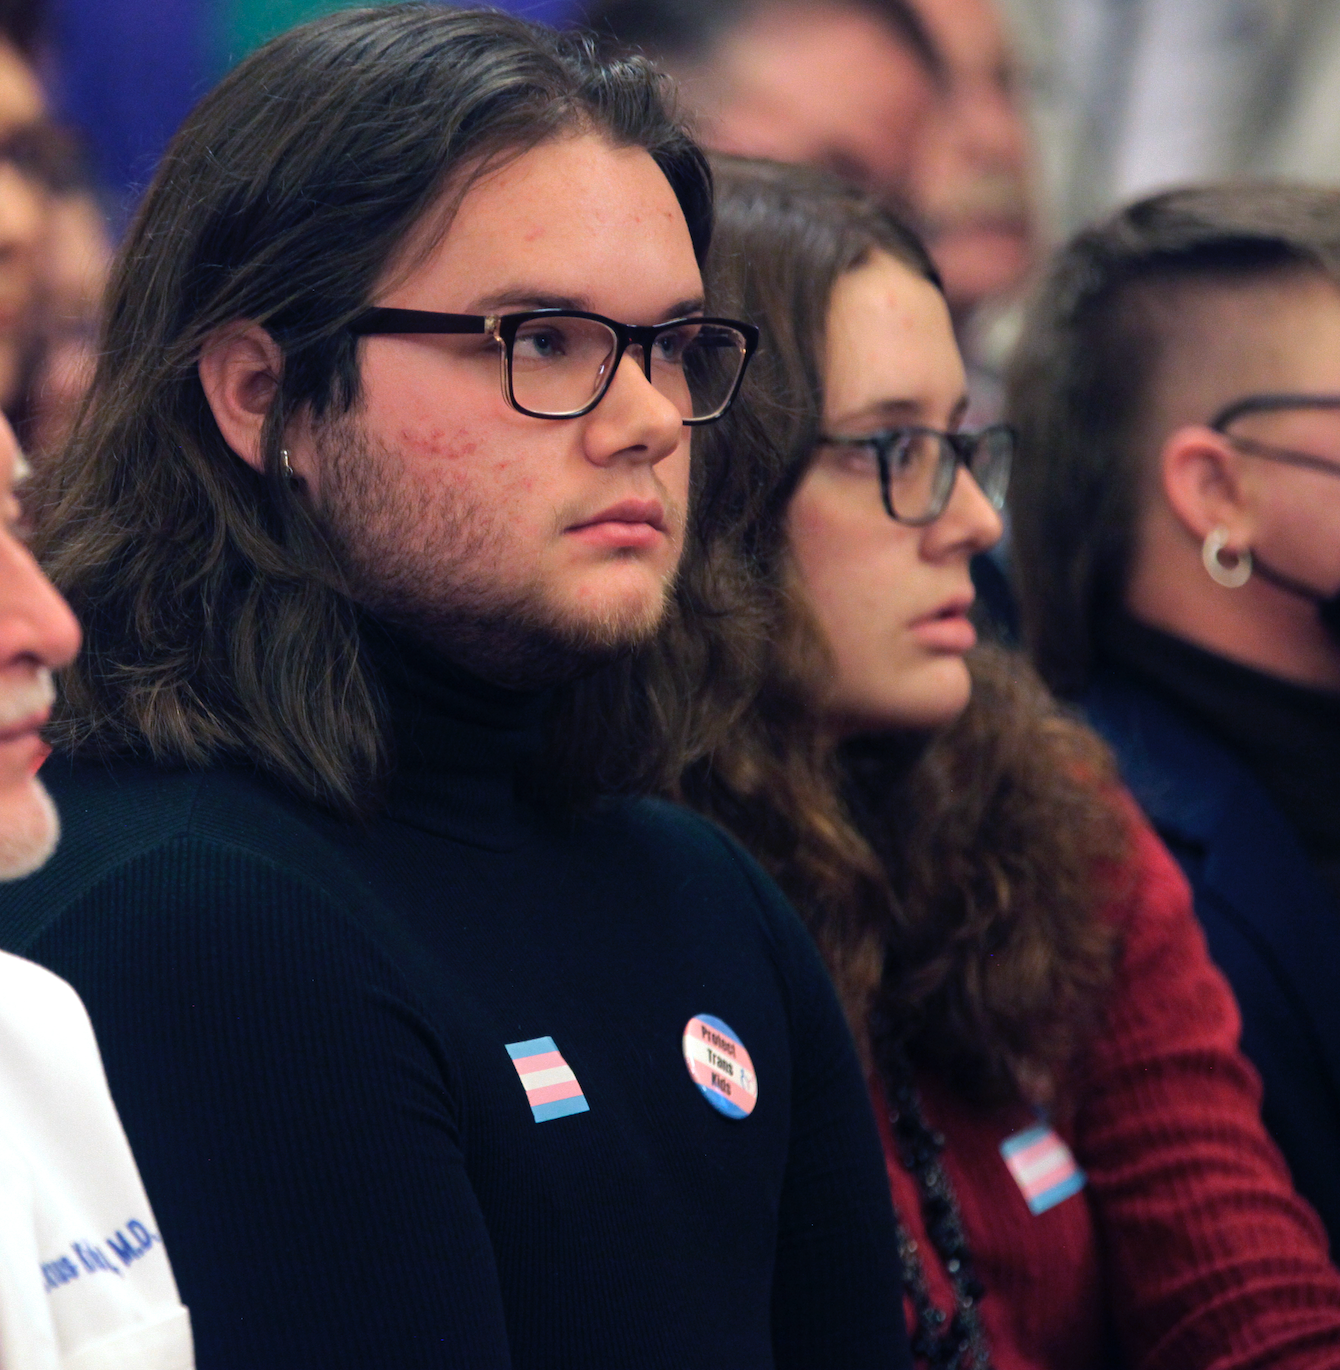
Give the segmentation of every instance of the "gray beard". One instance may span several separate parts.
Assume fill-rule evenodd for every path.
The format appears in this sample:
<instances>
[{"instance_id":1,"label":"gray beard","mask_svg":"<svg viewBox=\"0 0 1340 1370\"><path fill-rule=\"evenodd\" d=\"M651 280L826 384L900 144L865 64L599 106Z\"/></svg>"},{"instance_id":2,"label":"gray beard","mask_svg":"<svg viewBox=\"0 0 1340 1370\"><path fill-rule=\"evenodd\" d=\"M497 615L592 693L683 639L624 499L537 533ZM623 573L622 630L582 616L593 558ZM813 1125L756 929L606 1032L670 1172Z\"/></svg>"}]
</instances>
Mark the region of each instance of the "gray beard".
<instances>
[{"instance_id":1,"label":"gray beard","mask_svg":"<svg viewBox=\"0 0 1340 1370\"><path fill-rule=\"evenodd\" d=\"M513 690L543 689L581 679L654 638L670 596L668 583L657 611L644 622L564 620L545 599L539 582L502 587L487 572L499 559L498 509L454 491L409 482L400 456L364 435L352 417L323 424L317 436L322 473L320 502L315 512L355 599L384 622L404 630L426 647L479 678Z\"/></svg>"}]
</instances>

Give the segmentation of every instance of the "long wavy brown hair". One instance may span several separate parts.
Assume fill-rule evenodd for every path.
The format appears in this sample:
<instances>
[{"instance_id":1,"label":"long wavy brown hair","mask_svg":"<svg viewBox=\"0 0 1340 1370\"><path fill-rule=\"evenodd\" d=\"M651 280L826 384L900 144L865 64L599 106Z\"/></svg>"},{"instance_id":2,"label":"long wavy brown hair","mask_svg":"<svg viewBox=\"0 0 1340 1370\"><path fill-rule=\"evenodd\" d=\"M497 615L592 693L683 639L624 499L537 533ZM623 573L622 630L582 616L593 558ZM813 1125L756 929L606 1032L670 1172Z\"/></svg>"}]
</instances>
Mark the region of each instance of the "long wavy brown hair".
<instances>
[{"instance_id":1,"label":"long wavy brown hair","mask_svg":"<svg viewBox=\"0 0 1340 1370\"><path fill-rule=\"evenodd\" d=\"M755 585L756 613L764 628L759 681L746 709L709 687L699 706L736 718L710 757L685 766L676 794L729 829L777 879L806 920L830 969L859 1042L876 1062L893 1059L890 1049L945 1072L957 1088L977 1100L1050 1099L1095 1019L1114 962L1115 938L1102 907L1114 893L1126 839L1125 822L1105 790L1114 775L1102 743L1061 711L1020 656L986 648L973 656L973 701L956 723L932 736L877 735L830 744L814 704L831 660L789 574L783 516L810 461L824 408L822 363L828 306L837 278L882 251L936 282L926 251L910 232L858 192L819 172L722 157L715 163L718 215L708 273L714 304L760 324L764 340L738 409L704 438L700 459L721 483L712 513Z\"/></svg>"}]
</instances>

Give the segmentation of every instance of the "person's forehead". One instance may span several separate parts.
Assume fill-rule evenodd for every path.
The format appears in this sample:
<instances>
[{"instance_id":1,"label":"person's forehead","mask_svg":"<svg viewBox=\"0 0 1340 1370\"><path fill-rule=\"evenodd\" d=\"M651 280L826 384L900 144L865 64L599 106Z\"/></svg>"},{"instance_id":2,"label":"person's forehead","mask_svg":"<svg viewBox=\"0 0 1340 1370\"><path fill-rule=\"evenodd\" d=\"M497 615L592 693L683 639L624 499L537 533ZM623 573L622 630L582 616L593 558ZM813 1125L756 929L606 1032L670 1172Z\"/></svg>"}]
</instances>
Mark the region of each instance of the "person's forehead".
<instances>
[{"instance_id":1,"label":"person's forehead","mask_svg":"<svg viewBox=\"0 0 1340 1370\"><path fill-rule=\"evenodd\" d=\"M867 265L841 276L834 290L829 317L827 395L832 417L868 403L899 399L933 403L956 402L963 388L963 368L944 299L932 284L885 253L877 253Z\"/></svg>"},{"instance_id":2,"label":"person's forehead","mask_svg":"<svg viewBox=\"0 0 1340 1370\"><path fill-rule=\"evenodd\" d=\"M996 68L1010 60L1009 46L1001 17L991 0L916 0L916 8L929 29L933 40L952 70L964 71Z\"/></svg>"},{"instance_id":3,"label":"person's forehead","mask_svg":"<svg viewBox=\"0 0 1340 1370\"><path fill-rule=\"evenodd\" d=\"M580 297L600 313L599 300L612 292L626 297L632 284L650 297L668 293L674 299L697 297L702 282L682 209L665 175L644 148L615 147L598 135L577 135L549 142L512 157L474 182L454 210L445 233L431 216L419 227L421 238L434 244L425 255L411 241L407 269L394 274L396 299L419 288L435 295L420 301L423 307L467 309L473 301L511 285L533 282L547 294Z\"/></svg>"},{"instance_id":4,"label":"person's forehead","mask_svg":"<svg viewBox=\"0 0 1340 1370\"><path fill-rule=\"evenodd\" d=\"M812 11L789 6L769 7L731 36L719 56L721 114L712 131L716 142L728 151L798 162L851 162L840 169L855 179L879 183L901 180L918 122L933 105L935 90L928 72L885 23L861 9L822 6Z\"/></svg>"},{"instance_id":5,"label":"person's forehead","mask_svg":"<svg viewBox=\"0 0 1340 1370\"><path fill-rule=\"evenodd\" d=\"M765 7L756 18L734 31L720 55L728 78L742 89L784 93L791 103L811 105L816 109L839 109L849 94L848 85L854 80L863 83L876 78L890 82L889 97L894 100L906 90L929 88L931 83L918 58L899 39L887 24L863 9L841 5L806 8L786 5Z\"/></svg>"}]
</instances>

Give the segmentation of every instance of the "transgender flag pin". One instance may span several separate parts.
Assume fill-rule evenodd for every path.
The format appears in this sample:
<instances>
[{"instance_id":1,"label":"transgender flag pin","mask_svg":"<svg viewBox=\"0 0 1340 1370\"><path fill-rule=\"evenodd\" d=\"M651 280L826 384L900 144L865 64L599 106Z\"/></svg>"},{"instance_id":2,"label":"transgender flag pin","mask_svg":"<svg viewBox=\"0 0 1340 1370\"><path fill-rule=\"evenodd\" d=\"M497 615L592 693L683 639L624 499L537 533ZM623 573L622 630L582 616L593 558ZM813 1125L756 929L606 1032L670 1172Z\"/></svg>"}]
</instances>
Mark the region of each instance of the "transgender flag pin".
<instances>
[{"instance_id":1,"label":"transgender flag pin","mask_svg":"<svg viewBox=\"0 0 1340 1370\"><path fill-rule=\"evenodd\" d=\"M590 1110L574 1073L563 1058L551 1037L547 1036L505 1045L516 1069L537 1123Z\"/></svg>"},{"instance_id":2,"label":"transgender flag pin","mask_svg":"<svg viewBox=\"0 0 1340 1370\"><path fill-rule=\"evenodd\" d=\"M1066 1144L1050 1127L1044 1124L1035 1126L1006 1139L1000 1146L1000 1152L1033 1215L1041 1214L1080 1191L1086 1183L1086 1177Z\"/></svg>"}]
</instances>

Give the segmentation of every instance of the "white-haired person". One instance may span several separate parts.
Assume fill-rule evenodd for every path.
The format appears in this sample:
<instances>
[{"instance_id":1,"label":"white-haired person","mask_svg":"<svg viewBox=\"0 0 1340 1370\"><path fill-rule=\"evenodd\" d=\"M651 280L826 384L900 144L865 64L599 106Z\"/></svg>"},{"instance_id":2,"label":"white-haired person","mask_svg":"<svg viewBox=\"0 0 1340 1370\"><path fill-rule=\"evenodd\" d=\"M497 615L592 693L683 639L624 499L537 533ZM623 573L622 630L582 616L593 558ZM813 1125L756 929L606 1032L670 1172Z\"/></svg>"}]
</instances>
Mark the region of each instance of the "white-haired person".
<instances>
[{"instance_id":1,"label":"white-haired person","mask_svg":"<svg viewBox=\"0 0 1340 1370\"><path fill-rule=\"evenodd\" d=\"M89 1018L76 992L55 975L21 958L0 952L0 1366L12 1370L191 1370L194 1360L188 1313L181 1303L153 1214L107 1086ZM47 860L60 837L57 811L36 773L47 751L40 735L53 699L52 672L73 659L81 636L71 611L42 573L23 542L21 507L15 491L27 468L8 423L0 422L0 719L0 880L27 877Z\"/></svg>"}]
</instances>

